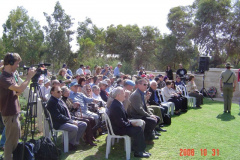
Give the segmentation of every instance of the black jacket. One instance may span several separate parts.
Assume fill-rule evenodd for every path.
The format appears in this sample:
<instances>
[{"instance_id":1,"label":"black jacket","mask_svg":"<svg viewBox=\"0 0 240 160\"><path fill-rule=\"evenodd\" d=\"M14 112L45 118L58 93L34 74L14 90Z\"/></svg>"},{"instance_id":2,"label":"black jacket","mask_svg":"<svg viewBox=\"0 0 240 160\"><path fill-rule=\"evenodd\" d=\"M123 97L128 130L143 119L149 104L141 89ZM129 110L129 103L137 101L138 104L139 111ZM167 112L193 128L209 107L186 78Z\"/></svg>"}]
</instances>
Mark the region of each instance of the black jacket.
<instances>
[{"instance_id":1,"label":"black jacket","mask_svg":"<svg viewBox=\"0 0 240 160\"><path fill-rule=\"evenodd\" d=\"M158 91L156 91L159 101L157 103L155 100L155 95L153 90L151 87L147 90L152 93L150 99L149 97L148 103L151 105L160 105L161 103L160 99L161 95L160 96Z\"/></svg>"},{"instance_id":2,"label":"black jacket","mask_svg":"<svg viewBox=\"0 0 240 160\"><path fill-rule=\"evenodd\" d=\"M52 120L53 124L53 128L55 129L59 129L60 126L66 123L70 123L73 124L73 121L68 115L67 107L65 103L62 99L58 100L58 99L52 96L51 96L47 104L47 108L51 115Z\"/></svg>"},{"instance_id":3,"label":"black jacket","mask_svg":"<svg viewBox=\"0 0 240 160\"><path fill-rule=\"evenodd\" d=\"M122 105L118 100L114 99L112 103L109 108L108 113L112 126L113 130L114 133L118 135L125 135L126 133L126 128L128 127L132 127L131 123L128 121L128 117L126 111L125 111L123 106Z\"/></svg>"}]
</instances>

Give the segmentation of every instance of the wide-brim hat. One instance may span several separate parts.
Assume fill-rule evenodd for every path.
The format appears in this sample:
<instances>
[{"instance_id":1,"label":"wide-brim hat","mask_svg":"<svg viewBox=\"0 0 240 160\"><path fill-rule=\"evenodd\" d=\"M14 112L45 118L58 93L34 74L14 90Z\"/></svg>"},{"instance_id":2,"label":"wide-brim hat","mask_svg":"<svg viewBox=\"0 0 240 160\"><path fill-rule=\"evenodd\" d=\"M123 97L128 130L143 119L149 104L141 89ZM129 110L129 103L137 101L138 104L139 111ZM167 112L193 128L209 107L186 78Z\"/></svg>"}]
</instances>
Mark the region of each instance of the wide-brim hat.
<instances>
[{"instance_id":1,"label":"wide-brim hat","mask_svg":"<svg viewBox=\"0 0 240 160\"><path fill-rule=\"evenodd\" d=\"M117 65L122 65L121 61L120 63L119 61Z\"/></svg>"},{"instance_id":2,"label":"wide-brim hat","mask_svg":"<svg viewBox=\"0 0 240 160\"><path fill-rule=\"evenodd\" d=\"M231 69L233 67L230 62L227 62L225 65L226 68L230 67Z\"/></svg>"},{"instance_id":3,"label":"wide-brim hat","mask_svg":"<svg viewBox=\"0 0 240 160\"><path fill-rule=\"evenodd\" d=\"M99 84L104 84L108 86L108 85L107 81L103 80L99 82L101 83Z\"/></svg>"}]
</instances>

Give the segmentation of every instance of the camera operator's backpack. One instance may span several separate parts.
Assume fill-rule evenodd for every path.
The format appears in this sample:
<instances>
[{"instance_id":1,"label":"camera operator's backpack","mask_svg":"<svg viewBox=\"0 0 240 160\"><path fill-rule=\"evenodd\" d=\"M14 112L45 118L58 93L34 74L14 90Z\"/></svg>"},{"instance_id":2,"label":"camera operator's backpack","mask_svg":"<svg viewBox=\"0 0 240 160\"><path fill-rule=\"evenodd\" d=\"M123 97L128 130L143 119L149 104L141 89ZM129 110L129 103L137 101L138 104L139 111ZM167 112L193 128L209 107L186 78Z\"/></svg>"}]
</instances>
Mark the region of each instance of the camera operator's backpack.
<instances>
[{"instance_id":1,"label":"camera operator's backpack","mask_svg":"<svg viewBox=\"0 0 240 160\"><path fill-rule=\"evenodd\" d=\"M50 138L43 137L41 138L40 139L35 141L34 143L37 143L34 145L39 147L35 148L34 147L35 156L35 160L56 160L60 159L61 150L57 148L53 142L52 142Z\"/></svg>"}]
</instances>

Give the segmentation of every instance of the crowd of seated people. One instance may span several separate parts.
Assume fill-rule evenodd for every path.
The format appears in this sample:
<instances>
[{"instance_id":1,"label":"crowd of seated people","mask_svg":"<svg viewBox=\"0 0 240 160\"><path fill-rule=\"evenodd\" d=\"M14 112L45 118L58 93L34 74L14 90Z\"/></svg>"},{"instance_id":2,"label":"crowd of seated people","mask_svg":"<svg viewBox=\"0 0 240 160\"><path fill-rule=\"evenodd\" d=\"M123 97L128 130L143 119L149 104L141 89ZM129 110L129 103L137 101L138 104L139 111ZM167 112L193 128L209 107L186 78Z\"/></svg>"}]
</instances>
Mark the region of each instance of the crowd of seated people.
<instances>
[{"instance_id":1,"label":"crowd of seated people","mask_svg":"<svg viewBox=\"0 0 240 160\"><path fill-rule=\"evenodd\" d=\"M65 63L56 77L52 76L51 81L47 79L48 80L39 79L39 83L41 83L41 89L43 94L42 99L47 102L47 108L52 116L54 129L60 129L69 131L70 145L69 143L70 150L75 150L81 136L85 141L86 143L96 147L95 130L92 129L98 124L101 119L101 115L97 111L104 107L104 111L108 113L113 126L114 133L121 135L128 135L133 138L133 149L135 157L148 157L152 155L144 150L147 145L153 145L155 139L159 139L160 133L158 132L167 132L163 129L164 125L164 118L168 113L168 107L161 104L163 101L163 95L167 102L173 102L175 105L175 114L178 115L182 112L187 111L187 99L183 97L182 93L177 85L185 85L176 79L176 86L173 81L169 81L168 78L161 75L156 76L152 74L148 76L142 67L135 81L131 80L129 76L120 72L122 64L119 62L114 70L107 64L102 67L96 65L93 71L91 71L89 66L85 67L82 63L80 66L75 75L74 76ZM140 126L137 126L132 119L137 120L142 122ZM197 103L199 105L202 103L200 99ZM191 95L192 91L190 95L197 96L195 92ZM191 81L192 87L194 87L193 81Z\"/></svg>"}]
</instances>

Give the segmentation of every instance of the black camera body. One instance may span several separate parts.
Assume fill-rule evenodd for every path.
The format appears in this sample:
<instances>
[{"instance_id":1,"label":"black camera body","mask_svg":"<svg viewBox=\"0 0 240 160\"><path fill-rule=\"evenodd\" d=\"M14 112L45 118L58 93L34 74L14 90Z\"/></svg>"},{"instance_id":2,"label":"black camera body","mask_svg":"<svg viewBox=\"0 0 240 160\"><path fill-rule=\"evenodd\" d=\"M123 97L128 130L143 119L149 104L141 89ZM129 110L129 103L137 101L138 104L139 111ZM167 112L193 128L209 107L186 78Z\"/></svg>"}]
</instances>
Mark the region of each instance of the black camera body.
<instances>
[{"instance_id":1,"label":"black camera body","mask_svg":"<svg viewBox=\"0 0 240 160\"><path fill-rule=\"evenodd\" d=\"M32 82L34 83L38 83L38 80L41 75L42 74L47 75L47 68L44 67L46 66L50 66L51 64L44 63L44 64L33 65L33 66L31 67L37 66L36 73L32 78ZM23 66L24 71L25 70L29 70L29 68L32 68L30 67Z\"/></svg>"}]
</instances>

